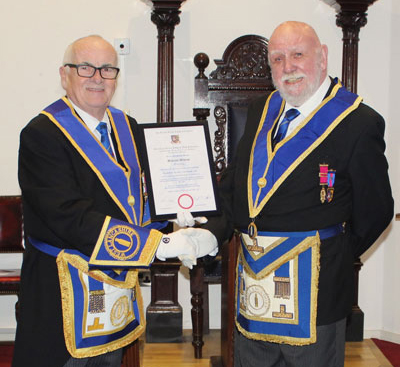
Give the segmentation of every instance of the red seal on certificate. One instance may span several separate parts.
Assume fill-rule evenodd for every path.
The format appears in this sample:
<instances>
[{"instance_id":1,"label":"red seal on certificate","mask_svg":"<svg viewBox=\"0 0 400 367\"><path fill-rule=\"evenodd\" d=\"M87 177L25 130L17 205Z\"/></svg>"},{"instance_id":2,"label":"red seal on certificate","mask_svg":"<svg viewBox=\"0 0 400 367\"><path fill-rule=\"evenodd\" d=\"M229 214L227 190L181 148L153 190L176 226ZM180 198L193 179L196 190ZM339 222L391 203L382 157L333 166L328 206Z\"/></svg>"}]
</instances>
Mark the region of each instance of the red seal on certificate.
<instances>
[{"instance_id":1,"label":"red seal on certificate","mask_svg":"<svg viewBox=\"0 0 400 367\"><path fill-rule=\"evenodd\" d=\"M178 201L178 205L183 209L189 209L193 206L194 202L194 201L191 195L187 194L183 194L179 196Z\"/></svg>"}]
</instances>

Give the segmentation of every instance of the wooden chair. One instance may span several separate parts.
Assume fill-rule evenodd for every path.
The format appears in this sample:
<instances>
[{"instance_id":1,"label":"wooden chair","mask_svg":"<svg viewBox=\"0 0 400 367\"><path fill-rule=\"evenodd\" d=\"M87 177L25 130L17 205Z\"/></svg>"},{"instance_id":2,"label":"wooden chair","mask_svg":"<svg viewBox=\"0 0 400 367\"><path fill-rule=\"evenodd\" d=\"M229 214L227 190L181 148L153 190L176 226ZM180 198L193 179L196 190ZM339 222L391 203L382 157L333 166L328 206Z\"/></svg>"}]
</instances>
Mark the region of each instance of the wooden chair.
<instances>
[{"instance_id":1,"label":"wooden chair","mask_svg":"<svg viewBox=\"0 0 400 367\"><path fill-rule=\"evenodd\" d=\"M0 253L20 253L24 251L23 236L23 222L21 198L20 196L0 196ZM0 269L0 295L17 295L18 298L20 286L20 269ZM15 310L16 320L18 317L18 299L15 305Z\"/></svg>"},{"instance_id":2,"label":"wooden chair","mask_svg":"<svg viewBox=\"0 0 400 367\"><path fill-rule=\"evenodd\" d=\"M211 132L215 130L214 148L215 154L215 170L218 177L230 161L244 129L248 105L251 100L259 96L268 94L274 89L267 60L267 50L268 42L266 38L255 35L248 35L237 38L229 44L224 53L221 60L214 60L217 67L207 78L204 72L209 63L209 57L204 53L200 53L195 56L194 62L199 72L195 79L195 106L193 113L197 120L208 119ZM211 365L229 367L233 365L234 298L234 278L237 254L237 240L234 236L231 241L224 244L216 260L221 262L220 267L214 264L211 268L221 268L221 273L207 272L210 265L200 261L190 272L190 282L191 292L194 356L201 359L203 342L203 330L208 330L208 324L204 325L204 321L208 321L208 305L204 301L208 301L208 284L221 282L221 356L212 357Z\"/></svg>"}]
</instances>

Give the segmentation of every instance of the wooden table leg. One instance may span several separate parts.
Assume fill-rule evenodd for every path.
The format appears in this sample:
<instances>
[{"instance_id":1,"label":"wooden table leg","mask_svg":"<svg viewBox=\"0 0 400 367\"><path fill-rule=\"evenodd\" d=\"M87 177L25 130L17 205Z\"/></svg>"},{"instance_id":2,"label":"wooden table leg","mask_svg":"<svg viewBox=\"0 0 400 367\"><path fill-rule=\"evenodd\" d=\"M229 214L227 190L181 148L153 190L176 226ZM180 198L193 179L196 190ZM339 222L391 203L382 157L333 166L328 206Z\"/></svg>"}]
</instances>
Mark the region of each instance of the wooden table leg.
<instances>
[{"instance_id":1,"label":"wooden table leg","mask_svg":"<svg viewBox=\"0 0 400 367\"><path fill-rule=\"evenodd\" d=\"M133 343L126 347L125 346L122 363L121 367L140 367L140 362L139 343L139 339L138 339L133 342Z\"/></svg>"},{"instance_id":2,"label":"wooden table leg","mask_svg":"<svg viewBox=\"0 0 400 367\"><path fill-rule=\"evenodd\" d=\"M203 293L204 271L204 267L202 263L198 262L199 263L190 270L190 282L191 300L192 308L191 312L192 324L192 344L194 348L194 358L198 359L202 358L202 348L204 344L203 337L203 319L204 315L203 306Z\"/></svg>"}]
</instances>

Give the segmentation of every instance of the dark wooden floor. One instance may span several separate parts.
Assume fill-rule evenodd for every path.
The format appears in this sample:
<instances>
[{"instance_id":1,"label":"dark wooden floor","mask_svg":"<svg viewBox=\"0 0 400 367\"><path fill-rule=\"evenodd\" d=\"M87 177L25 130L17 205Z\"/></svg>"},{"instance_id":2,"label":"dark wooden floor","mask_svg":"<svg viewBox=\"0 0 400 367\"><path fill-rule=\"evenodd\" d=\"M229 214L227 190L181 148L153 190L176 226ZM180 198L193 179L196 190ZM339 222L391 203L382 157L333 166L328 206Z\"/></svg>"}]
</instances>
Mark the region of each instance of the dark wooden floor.
<instances>
[{"instance_id":1,"label":"dark wooden floor","mask_svg":"<svg viewBox=\"0 0 400 367\"><path fill-rule=\"evenodd\" d=\"M220 346L220 335L219 330L211 330L210 334L205 336L205 344L203 348L203 359L194 359L193 348L191 344L191 330L184 330L184 343L146 343L142 339L140 344L141 354L141 367L189 367L194 366L205 367L209 367L209 358L219 354ZM376 346L372 340L367 339L362 342L352 342L346 344L346 356L345 367L383 367L392 366Z\"/></svg>"}]
</instances>

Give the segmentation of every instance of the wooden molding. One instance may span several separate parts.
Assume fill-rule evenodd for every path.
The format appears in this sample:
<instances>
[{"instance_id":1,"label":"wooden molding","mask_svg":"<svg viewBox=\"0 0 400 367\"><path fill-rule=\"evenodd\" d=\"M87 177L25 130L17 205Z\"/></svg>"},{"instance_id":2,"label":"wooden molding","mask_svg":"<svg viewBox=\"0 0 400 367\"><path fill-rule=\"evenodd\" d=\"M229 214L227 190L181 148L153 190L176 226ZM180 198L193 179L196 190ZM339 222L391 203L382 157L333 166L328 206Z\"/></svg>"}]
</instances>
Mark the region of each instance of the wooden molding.
<instances>
[{"instance_id":1,"label":"wooden molding","mask_svg":"<svg viewBox=\"0 0 400 367\"><path fill-rule=\"evenodd\" d=\"M173 70L174 66L173 57L173 43L175 26L180 23L180 6L186 0L151 0L153 4L153 11L151 15L151 21L157 26L158 32L158 67L157 90L157 122L173 122L173 107L174 103L173 98Z\"/></svg>"}]
</instances>

